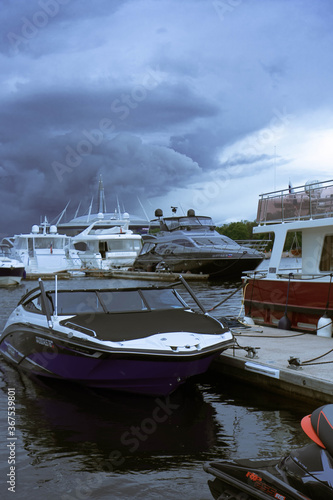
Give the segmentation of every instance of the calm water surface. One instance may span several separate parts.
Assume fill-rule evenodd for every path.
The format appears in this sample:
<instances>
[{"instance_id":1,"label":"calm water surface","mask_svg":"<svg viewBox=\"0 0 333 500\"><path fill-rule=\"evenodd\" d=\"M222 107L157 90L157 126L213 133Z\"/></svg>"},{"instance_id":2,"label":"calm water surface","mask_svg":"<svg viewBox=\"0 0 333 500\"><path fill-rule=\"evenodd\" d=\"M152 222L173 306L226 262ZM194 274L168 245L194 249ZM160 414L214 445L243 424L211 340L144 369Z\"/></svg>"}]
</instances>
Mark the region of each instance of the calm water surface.
<instances>
[{"instance_id":1,"label":"calm water surface","mask_svg":"<svg viewBox=\"0 0 333 500\"><path fill-rule=\"evenodd\" d=\"M0 432L1 436L0 463L0 498L63 500L95 499L99 500L156 499L212 500L207 483L209 475L203 471L202 464L208 461L221 459L279 457L287 451L308 442L299 425L300 418L313 410L313 406L301 404L225 380L220 375L209 374L185 385L168 398L150 398L82 388L72 384L55 381L47 383L31 379L10 366L0 358ZM16 400L15 443L16 488L14 493L7 491L10 450L8 446L7 402L8 388L14 388ZM191 285L207 309L211 308L238 287L239 283L197 283ZM25 290L36 286L36 282L27 282L18 288L10 290L0 289L0 328L2 329L8 316ZM84 279L58 281L59 288L84 287L132 286L138 283L126 280L111 280ZM216 316L238 316L241 306L241 291L212 313ZM46 287L53 283L45 282Z\"/></svg>"}]
</instances>

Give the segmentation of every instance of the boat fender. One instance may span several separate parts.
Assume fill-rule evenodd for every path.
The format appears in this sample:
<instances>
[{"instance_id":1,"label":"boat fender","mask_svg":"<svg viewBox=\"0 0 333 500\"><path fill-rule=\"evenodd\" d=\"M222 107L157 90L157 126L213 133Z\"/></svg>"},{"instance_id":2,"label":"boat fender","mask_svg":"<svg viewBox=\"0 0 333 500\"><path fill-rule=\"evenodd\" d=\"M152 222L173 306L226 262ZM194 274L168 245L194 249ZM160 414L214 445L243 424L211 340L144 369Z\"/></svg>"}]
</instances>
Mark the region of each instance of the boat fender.
<instances>
[{"instance_id":1,"label":"boat fender","mask_svg":"<svg viewBox=\"0 0 333 500\"><path fill-rule=\"evenodd\" d=\"M290 330L291 328L291 322L286 313L280 318L280 319L278 323L278 328L284 330Z\"/></svg>"},{"instance_id":2,"label":"boat fender","mask_svg":"<svg viewBox=\"0 0 333 500\"><path fill-rule=\"evenodd\" d=\"M243 320L244 323L248 325L255 325L254 320L249 316L245 316Z\"/></svg>"},{"instance_id":3,"label":"boat fender","mask_svg":"<svg viewBox=\"0 0 333 500\"><path fill-rule=\"evenodd\" d=\"M332 319L327 316L326 311L323 316L318 320L317 331L317 336L330 337L332 337Z\"/></svg>"}]
</instances>

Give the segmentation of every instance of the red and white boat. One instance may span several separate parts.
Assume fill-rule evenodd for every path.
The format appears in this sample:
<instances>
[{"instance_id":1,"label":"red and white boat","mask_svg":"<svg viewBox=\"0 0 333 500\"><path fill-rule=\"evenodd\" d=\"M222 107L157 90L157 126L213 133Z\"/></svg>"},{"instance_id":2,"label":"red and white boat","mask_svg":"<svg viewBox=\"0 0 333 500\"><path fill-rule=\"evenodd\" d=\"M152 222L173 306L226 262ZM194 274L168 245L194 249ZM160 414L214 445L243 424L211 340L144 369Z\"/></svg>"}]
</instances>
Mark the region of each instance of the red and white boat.
<instances>
[{"instance_id":1,"label":"red and white boat","mask_svg":"<svg viewBox=\"0 0 333 500\"><path fill-rule=\"evenodd\" d=\"M274 234L274 242L270 259L266 270L259 267L254 271L248 272L243 278L245 315L258 324L312 332L331 337L333 310L333 290L331 286L333 278L333 180L324 182L313 181L297 188L262 194L259 201L257 219L259 225L253 229L254 234L265 233ZM285 242L288 232L301 236L302 246L301 256L296 267L287 268L283 266L287 259L282 259Z\"/></svg>"}]
</instances>

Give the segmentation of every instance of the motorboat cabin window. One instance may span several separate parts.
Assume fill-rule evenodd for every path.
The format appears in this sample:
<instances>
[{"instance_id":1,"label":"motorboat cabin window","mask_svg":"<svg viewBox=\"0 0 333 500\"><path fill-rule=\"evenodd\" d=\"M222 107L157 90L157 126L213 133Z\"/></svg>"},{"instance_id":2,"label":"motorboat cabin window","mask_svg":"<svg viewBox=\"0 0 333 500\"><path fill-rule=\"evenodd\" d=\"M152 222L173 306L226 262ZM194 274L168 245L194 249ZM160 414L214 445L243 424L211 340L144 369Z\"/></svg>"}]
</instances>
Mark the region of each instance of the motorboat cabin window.
<instances>
[{"instance_id":1,"label":"motorboat cabin window","mask_svg":"<svg viewBox=\"0 0 333 500\"><path fill-rule=\"evenodd\" d=\"M164 217L163 222L167 229L167 230L172 231L178 229L197 229L203 226L206 228L214 229L215 225L210 217L200 216L196 216L192 217L183 217L175 218L173 217L169 219Z\"/></svg>"},{"instance_id":2,"label":"motorboat cabin window","mask_svg":"<svg viewBox=\"0 0 333 500\"><path fill-rule=\"evenodd\" d=\"M108 251L135 251L140 249L140 240L126 239L121 238L123 239L113 239L108 241Z\"/></svg>"},{"instance_id":3,"label":"motorboat cabin window","mask_svg":"<svg viewBox=\"0 0 333 500\"><path fill-rule=\"evenodd\" d=\"M135 252L139 252L142 246L141 240L135 239L136 240L132 240Z\"/></svg>"},{"instance_id":4,"label":"motorboat cabin window","mask_svg":"<svg viewBox=\"0 0 333 500\"><path fill-rule=\"evenodd\" d=\"M174 242L173 243L177 245L188 247L194 247L194 245L190 240L186 239L176 239L172 241Z\"/></svg>"},{"instance_id":5,"label":"motorboat cabin window","mask_svg":"<svg viewBox=\"0 0 333 500\"><path fill-rule=\"evenodd\" d=\"M145 242L140 253L142 255L150 252L151 251L152 251L156 244L154 243L147 242L146 244Z\"/></svg>"},{"instance_id":6,"label":"motorboat cabin window","mask_svg":"<svg viewBox=\"0 0 333 500\"><path fill-rule=\"evenodd\" d=\"M235 241L226 236L221 236L221 238L220 238L223 244L228 245L239 246Z\"/></svg>"},{"instance_id":7,"label":"motorboat cabin window","mask_svg":"<svg viewBox=\"0 0 333 500\"><path fill-rule=\"evenodd\" d=\"M74 244L74 248L79 251L87 251L88 247L87 248L87 243L85 242L80 242L82 241L75 243Z\"/></svg>"},{"instance_id":8,"label":"motorboat cabin window","mask_svg":"<svg viewBox=\"0 0 333 500\"><path fill-rule=\"evenodd\" d=\"M217 237L205 238L201 237L197 238L193 238L194 241L197 245L202 246L215 246L223 247L228 245L232 245L233 247L238 246L236 247L240 246L235 242L227 237L223 236L222 237L218 236Z\"/></svg>"},{"instance_id":9,"label":"motorboat cabin window","mask_svg":"<svg viewBox=\"0 0 333 500\"><path fill-rule=\"evenodd\" d=\"M319 268L320 271L332 271L333 269L333 235L326 235L324 239L324 243L323 245L320 263Z\"/></svg>"},{"instance_id":10,"label":"motorboat cabin window","mask_svg":"<svg viewBox=\"0 0 333 500\"><path fill-rule=\"evenodd\" d=\"M214 244L211 239L205 238L193 238L194 242L199 246L209 246Z\"/></svg>"},{"instance_id":11,"label":"motorboat cabin window","mask_svg":"<svg viewBox=\"0 0 333 500\"><path fill-rule=\"evenodd\" d=\"M66 239L64 238L53 238L47 237L41 236L43 237L34 238L34 243L35 249L43 249L48 248L46 249L52 248L53 250L56 249L63 249L64 245L65 245Z\"/></svg>"},{"instance_id":12,"label":"motorboat cabin window","mask_svg":"<svg viewBox=\"0 0 333 500\"><path fill-rule=\"evenodd\" d=\"M17 238L16 243L15 241L15 246L17 250L25 250L28 248L27 246L28 240L31 244L32 249L33 247L33 242L32 238L30 238L27 240L26 238ZM30 244L29 246L30 249Z\"/></svg>"}]
</instances>

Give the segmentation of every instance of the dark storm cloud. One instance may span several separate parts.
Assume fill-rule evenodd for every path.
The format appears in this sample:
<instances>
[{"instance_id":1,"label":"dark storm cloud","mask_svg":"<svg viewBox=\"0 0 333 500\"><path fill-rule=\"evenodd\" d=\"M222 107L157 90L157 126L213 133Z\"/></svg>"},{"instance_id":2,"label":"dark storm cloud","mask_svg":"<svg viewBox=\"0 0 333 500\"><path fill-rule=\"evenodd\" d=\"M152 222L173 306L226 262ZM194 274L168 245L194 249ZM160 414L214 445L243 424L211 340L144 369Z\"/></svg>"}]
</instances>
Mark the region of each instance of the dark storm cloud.
<instances>
[{"instance_id":1,"label":"dark storm cloud","mask_svg":"<svg viewBox=\"0 0 333 500\"><path fill-rule=\"evenodd\" d=\"M98 172L103 171L105 184L116 190L130 210L128 199L132 199L136 191L141 197L166 194L170 181L176 187L201 170L192 159L163 146L143 144L140 138L127 133L119 136L119 132L136 132L139 128L143 131L155 131L157 120L161 129L169 129L178 124L192 120L195 116L208 116L214 113L214 109L208 102L195 96L183 85L160 85L152 80L149 86L126 87L107 90L103 88L98 94L82 88L78 91L62 92L52 88L47 92L30 94L29 89L17 100L13 99L4 104L0 132L3 139L1 179L12 187L11 203L17 199L22 211L34 211L39 221L41 207L46 207L48 215L56 213L71 199L73 205L83 200L87 207L92 194L89 185L96 192ZM110 123L106 128L100 128L103 122ZM19 182L13 182L15 174ZM8 221L9 228L13 221Z\"/></svg>"},{"instance_id":2,"label":"dark storm cloud","mask_svg":"<svg viewBox=\"0 0 333 500\"><path fill-rule=\"evenodd\" d=\"M112 121L113 126L108 127L112 132L129 131L136 131L140 128L144 131L156 131L156 123L160 129L169 129L197 118L211 117L217 114L216 107L203 96L199 96L184 84L174 84L160 83L151 75L147 74L142 84L131 85L112 85L108 88L97 86L93 88L83 86L77 90L74 86L65 90L56 88L52 86L37 93L31 91L23 85L19 92L20 97L12 96L2 106L2 121L0 125L0 132L5 141L24 139L23 134L35 133L39 130L44 131L48 130L51 136L62 136L61 131L73 131L73 141L77 139L74 135L86 130L97 129L103 119Z\"/></svg>"},{"instance_id":3,"label":"dark storm cloud","mask_svg":"<svg viewBox=\"0 0 333 500\"><path fill-rule=\"evenodd\" d=\"M95 0L4 0L2 4L0 52L0 211L7 214L0 227L0 234L26 230L45 213L51 221L71 199L71 208L81 201L86 208L97 189L98 177L102 172L108 196L120 195L127 211L136 211L135 199L166 198L173 189L185 190L204 183L212 172L223 172L231 178L258 174L273 165L286 165L295 155L282 152L272 160L274 147L295 122L302 123L304 115L319 110L329 114L333 104L330 81L333 63L331 20L333 9L329 1L314 2L305 0L267 2L262 0L208 2L204 0L129 0L125 1Z\"/></svg>"},{"instance_id":4,"label":"dark storm cloud","mask_svg":"<svg viewBox=\"0 0 333 500\"><path fill-rule=\"evenodd\" d=\"M65 47L74 49L78 47L73 41L71 35L73 24L92 22L102 17L109 16L118 10L128 0L117 0L116 2L107 0L99 0L93 3L89 0L31 0L27 1L15 0L2 0L2 21L4 28L0 42L0 52L11 55L17 55L21 53L28 53L32 57L39 57L45 54L56 52ZM98 44L98 36L93 40L86 38L80 40L80 48Z\"/></svg>"}]
</instances>

